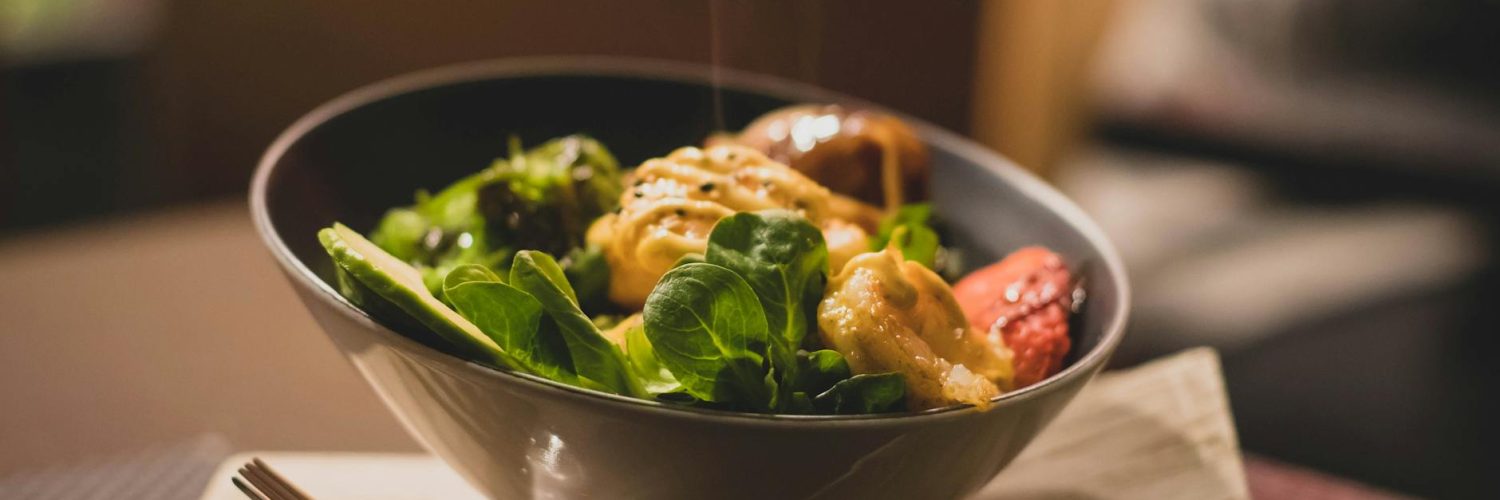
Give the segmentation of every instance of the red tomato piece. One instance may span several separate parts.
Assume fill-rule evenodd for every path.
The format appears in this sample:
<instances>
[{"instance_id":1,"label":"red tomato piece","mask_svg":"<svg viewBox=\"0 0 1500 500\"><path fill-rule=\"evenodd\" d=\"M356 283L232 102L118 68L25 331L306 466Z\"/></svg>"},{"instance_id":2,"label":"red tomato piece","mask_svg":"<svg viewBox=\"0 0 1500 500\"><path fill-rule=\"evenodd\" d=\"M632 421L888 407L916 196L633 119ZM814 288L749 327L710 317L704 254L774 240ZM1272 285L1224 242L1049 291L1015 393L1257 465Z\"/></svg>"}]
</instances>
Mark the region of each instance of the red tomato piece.
<instances>
[{"instance_id":1,"label":"red tomato piece","mask_svg":"<svg viewBox=\"0 0 1500 500\"><path fill-rule=\"evenodd\" d=\"M1060 256L1043 247L1027 247L1014 252L1001 261L971 273L953 287L954 294L972 326L991 335L998 335L1014 353L1015 387L1020 388L1038 382L1059 371L1071 344L1068 334L1068 321L1072 305L1072 288L1071 275Z\"/></svg>"}]
</instances>

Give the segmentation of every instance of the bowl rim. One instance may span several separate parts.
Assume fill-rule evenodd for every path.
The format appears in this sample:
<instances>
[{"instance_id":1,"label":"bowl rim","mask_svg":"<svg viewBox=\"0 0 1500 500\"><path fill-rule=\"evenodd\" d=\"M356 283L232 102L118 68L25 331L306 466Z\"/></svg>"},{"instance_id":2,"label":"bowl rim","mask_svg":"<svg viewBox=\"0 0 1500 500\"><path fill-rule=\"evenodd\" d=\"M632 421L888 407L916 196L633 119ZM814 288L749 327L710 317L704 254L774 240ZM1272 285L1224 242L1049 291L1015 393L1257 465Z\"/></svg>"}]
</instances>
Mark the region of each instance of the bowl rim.
<instances>
[{"instance_id":1,"label":"bowl rim","mask_svg":"<svg viewBox=\"0 0 1500 500\"><path fill-rule=\"evenodd\" d=\"M483 60L448 65L402 74L358 87L316 107L279 134L259 160L251 181L249 206L255 229L285 273L296 283L315 291L315 296L384 337L434 361L548 391L557 396L567 396L640 410L653 410L690 418L789 425L907 423L982 413L973 405L957 405L915 412L857 415L810 415L766 414L685 407L567 385L529 374L497 369L445 353L393 331L348 301L292 253L271 222L266 194L272 173L291 146L328 121L368 104L428 89L494 79L552 76L595 76L652 80L711 86L798 101L837 103L894 115L911 125L925 141L986 169L1057 214L1099 252L1104 270L1117 282L1119 307L1105 322L1101 342L1070 365L1038 383L994 397L987 412L1000 411L1075 379L1091 377L1109 358L1123 337L1128 321L1131 297L1127 274L1116 249L1092 219L1063 194L1003 156L941 127L880 105L811 85L766 75L699 64L652 59L605 56L548 56Z\"/></svg>"}]
</instances>

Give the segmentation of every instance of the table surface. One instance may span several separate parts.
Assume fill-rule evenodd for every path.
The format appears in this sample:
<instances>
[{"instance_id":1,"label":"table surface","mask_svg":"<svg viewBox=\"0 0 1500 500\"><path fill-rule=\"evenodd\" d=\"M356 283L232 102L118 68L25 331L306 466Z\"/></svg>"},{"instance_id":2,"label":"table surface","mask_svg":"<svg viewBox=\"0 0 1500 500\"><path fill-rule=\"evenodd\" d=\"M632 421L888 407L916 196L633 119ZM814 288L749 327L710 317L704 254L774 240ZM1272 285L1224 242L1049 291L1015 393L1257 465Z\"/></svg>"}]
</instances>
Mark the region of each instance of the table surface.
<instances>
[{"instance_id":1,"label":"table surface","mask_svg":"<svg viewBox=\"0 0 1500 500\"><path fill-rule=\"evenodd\" d=\"M7 285L0 288L0 393L13 403L0 416L0 473L69 462L181 440L204 433L222 434L236 449L415 451L419 449L319 330L255 234L245 204L235 200L14 237L0 242L0 273Z\"/></svg>"}]
</instances>

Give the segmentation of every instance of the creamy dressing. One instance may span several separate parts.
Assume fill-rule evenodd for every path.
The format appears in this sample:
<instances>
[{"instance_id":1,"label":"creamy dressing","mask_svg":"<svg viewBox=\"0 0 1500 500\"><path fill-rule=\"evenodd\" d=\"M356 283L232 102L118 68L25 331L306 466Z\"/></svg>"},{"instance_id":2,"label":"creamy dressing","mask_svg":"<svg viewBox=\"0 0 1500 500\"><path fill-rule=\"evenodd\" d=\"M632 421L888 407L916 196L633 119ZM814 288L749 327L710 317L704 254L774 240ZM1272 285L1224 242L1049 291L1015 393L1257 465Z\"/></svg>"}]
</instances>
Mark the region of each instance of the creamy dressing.
<instances>
[{"instance_id":1,"label":"creamy dressing","mask_svg":"<svg viewBox=\"0 0 1500 500\"><path fill-rule=\"evenodd\" d=\"M705 253L709 234L719 219L737 212L780 208L796 211L824 230L829 249L831 269L839 270L847 259L868 249L867 229L849 219L869 217L857 203L837 201L829 190L792 169L752 149L730 144L703 149L688 147L678 149L667 156L646 161L630 175L619 213L603 216L588 230L588 242L603 248L611 269L610 300L625 307L639 310L660 277L685 254Z\"/></svg>"},{"instance_id":2,"label":"creamy dressing","mask_svg":"<svg viewBox=\"0 0 1500 500\"><path fill-rule=\"evenodd\" d=\"M991 398L1012 387L1012 355L1002 342L992 341L970 326L947 284L935 273L918 263L906 260L894 248L855 256L831 281L817 314L823 343L844 355L855 373L901 372L906 378L908 405L915 410L959 404L988 405Z\"/></svg>"}]
</instances>

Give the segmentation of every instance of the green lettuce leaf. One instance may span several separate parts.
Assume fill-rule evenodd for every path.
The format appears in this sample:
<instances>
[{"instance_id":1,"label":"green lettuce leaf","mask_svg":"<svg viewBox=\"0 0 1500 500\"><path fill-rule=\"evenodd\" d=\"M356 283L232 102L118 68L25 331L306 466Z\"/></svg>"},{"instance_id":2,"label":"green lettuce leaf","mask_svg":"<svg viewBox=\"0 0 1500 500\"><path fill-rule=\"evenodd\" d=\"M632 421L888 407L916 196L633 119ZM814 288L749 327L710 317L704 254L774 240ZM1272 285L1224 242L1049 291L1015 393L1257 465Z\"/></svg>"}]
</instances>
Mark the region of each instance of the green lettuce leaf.
<instances>
[{"instance_id":1,"label":"green lettuce leaf","mask_svg":"<svg viewBox=\"0 0 1500 500\"><path fill-rule=\"evenodd\" d=\"M892 412L904 409L905 384L903 376L898 373L859 374L839 382L813 399L813 404L819 412L835 414L863 414Z\"/></svg>"},{"instance_id":2,"label":"green lettuce leaf","mask_svg":"<svg viewBox=\"0 0 1500 500\"><path fill-rule=\"evenodd\" d=\"M765 357L770 340L765 314L754 291L738 274L723 267L706 263L689 263L673 269L664 275L647 299L644 310L645 333L658 358L682 385L685 392L702 401L733 404L744 409L767 411L772 409L775 395L766 382L770 370Z\"/></svg>"},{"instance_id":3,"label":"green lettuce leaf","mask_svg":"<svg viewBox=\"0 0 1500 500\"><path fill-rule=\"evenodd\" d=\"M602 144L588 137L575 135L552 140L528 151L522 151L515 140L509 157L496 160L487 168L451 184L432 196L420 190L413 205L389 210L372 231L370 239L381 248L418 269L431 293L439 294L444 277L462 264L481 264L491 268L503 268L517 249L537 249L559 256L582 246L587 224L616 207L622 188L618 163Z\"/></svg>"},{"instance_id":4,"label":"green lettuce leaf","mask_svg":"<svg viewBox=\"0 0 1500 500\"><path fill-rule=\"evenodd\" d=\"M643 388L647 394L654 396L679 392L683 390L682 385L657 357L654 349L646 335L644 327L636 326L626 331L626 352L635 373L641 381Z\"/></svg>"},{"instance_id":5,"label":"green lettuce leaf","mask_svg":"<svg viewBox=\"0 0 1500 500\"><path fill-rule=\"evenodd\" d=\"M799 351L797 356L799 368L796 379L793 383L793 390L807 394L820 394L831 388L839 382L851 377L852 373L848 364L842 355L832 350L820 350L812 352Z\"/></svg>"},{"instance_id":6,"label":"green lettuce leaf","mask_svg":"<svg viewBox=\"0 0 1500 500\"><path fill-rule=\"evenodd\" d=\"M928 203L902 205L898 210L881 221L877 234L870 239L870 251L879 251L894 243L906 259L919 262L931 269L935 267L940 245L940 240L937 232L932 226L932 208Z\"/></svg>"},{"instance_id":7,"label":"green lettuce leaf","mask_svg":"<svg viewBox=\"0 0 1500 500\"><path fill-rule=\"evenodd\" d=\"M590 318L581 311L574 291L561 268L552 257L542 252L527 250L515 254L509 278L510 285L529 294L539 302L542 309L555 325L566 345L579 386L624 395L643 395L639 381L629 369L623 353L602 334Z\"/></svg>"},{"instance_id":8,"label":"green lettuce leaf","mask_svg":"<svg viewBox=\"0 0 1500 500\"><path fill-rule=\"evenodd\" d=\"M522 370L563 383L576 384L577 380L567 346L554 323L542 320L543 311L542 304L530 294L501 282L497 275L480 265L470 264L459 267L449 274L444 283L444 294L457 312L475 325L487 336L518 361Z\"/></svg>"},{"instance_id":9,"label":"green lettuce leaf","mask_svg":"<svg viewBox=\"0 0 1500 500\"><path fill-rule=\"evenodd\" d=\"M821 299L828 270L828 253L821 231L800 215L784 210L770 210L757 213L738 213L718 221L710 235L705 260L735 272L745 279L761 301L770 331L786 346L790 346L793 352L803 341L815 316L818 303Z\"/></svg>"}]
</instances>

